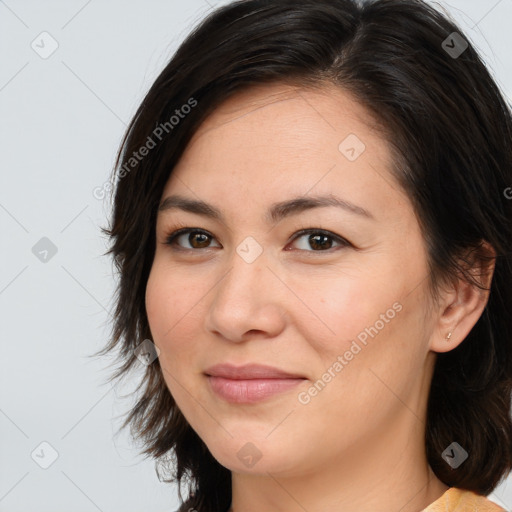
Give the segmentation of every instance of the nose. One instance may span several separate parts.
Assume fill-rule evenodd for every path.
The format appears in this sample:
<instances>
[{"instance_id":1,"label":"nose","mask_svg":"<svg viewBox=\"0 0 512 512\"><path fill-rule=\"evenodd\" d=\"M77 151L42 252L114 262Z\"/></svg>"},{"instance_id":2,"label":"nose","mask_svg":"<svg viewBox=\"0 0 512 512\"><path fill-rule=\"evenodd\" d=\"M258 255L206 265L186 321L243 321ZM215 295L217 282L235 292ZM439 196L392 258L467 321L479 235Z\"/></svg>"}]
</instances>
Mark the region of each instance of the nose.
<instances>
[{"instance_id":1,"label":"nose","mask_svg":"<svg viewBox=\"0 0 512 512\"><path fill-rule=\"evenodd\" d=\"M206 317L206 330L233 342L242 342L256 337L276 337L284 328L286 316L284 306L287 289L280 279L276 276L277 272L270 268L271 264L265 256L265 251L254 261L250 263L246 262L238 253L234 252L228 263L227 270L219 276L219 280L211 292L211 300Z\"/></svg>"}]
</instances>

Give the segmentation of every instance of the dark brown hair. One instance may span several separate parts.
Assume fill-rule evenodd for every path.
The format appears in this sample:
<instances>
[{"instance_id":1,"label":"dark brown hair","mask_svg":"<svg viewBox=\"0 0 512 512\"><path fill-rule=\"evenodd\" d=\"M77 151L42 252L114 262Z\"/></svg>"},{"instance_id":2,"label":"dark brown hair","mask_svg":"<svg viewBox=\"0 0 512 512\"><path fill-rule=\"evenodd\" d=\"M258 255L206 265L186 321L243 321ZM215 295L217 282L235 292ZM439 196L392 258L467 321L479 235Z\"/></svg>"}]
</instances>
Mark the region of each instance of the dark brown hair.
<instances>
[{"instance_id":1,"label":"dark brown hair","mask_svg":"<svg viewBox=\"0 0 512 512\"><path fill-rule=\"evenodd\" d=\"M506 191L512 187L512 121L510 107L473 46L449 17L420 0L240 0L212 12L187 37L151 87L130 124L119 152L115 172L114 207L110 227L102 230L112 239L110 249L119 275L112 335L101 356L118 347L121 364L112 379L125 375L137 362L133 351L144 339L152 339L145 308L145 289L154 256L156 215L163 188L186 146L205 118L232 94L260 83L287 83L305 87L321 87L329 83L351 93L381 123L394 156L396 178L410 196L427 244L433 294L442 280L460 275L480 287L463 263L468 254L486 263L482 242L487 241L496 251L495 266L487 307L465 340L455 350L438 354L429 397L425 440L428 462L439 479L446 484L488 495L512 470L512 430L511 407L512 385L512 203ZM140 396L124 422L144 444L144 453L157 459L160 466L181 484L187 481L190 500L185 504L201 512L216 512L228 509L231 499L231 472L216 461L179 410L166 385L158 359L146 368ZM454 440L466 449L470 457L455 470L440 455Z\"/></svg>"}]
</instances>

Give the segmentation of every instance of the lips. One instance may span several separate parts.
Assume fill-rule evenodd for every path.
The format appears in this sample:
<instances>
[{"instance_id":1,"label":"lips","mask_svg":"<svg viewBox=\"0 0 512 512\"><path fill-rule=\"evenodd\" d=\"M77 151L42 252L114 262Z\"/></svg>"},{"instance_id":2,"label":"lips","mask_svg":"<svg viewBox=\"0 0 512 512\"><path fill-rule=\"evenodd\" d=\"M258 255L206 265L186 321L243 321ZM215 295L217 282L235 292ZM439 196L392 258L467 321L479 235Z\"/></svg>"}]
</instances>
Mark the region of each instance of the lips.
<instances>
[{"instance_id":1,"label":"lips","mask_svg":"<svg viewBox=\"0 0 512 512\"><path fill-rule=\"evenodd\" d=\"M228 364L219 364L208 369L204 372L207 377L211 390L219 397L228 402L238 404L248 404L258 402L269 398L277 394L290 390L306 380L305 377L276 368L264 365L251 364L239 367Z\"/></svg>"},{"instance_id":2,"label":"lips","mask_svg":"<svg viewBox=\"0 0 512 512\"><path fill-rule=\"evenodd\" d=\"M218 364L211 367L204 372L207 375L217 377L221 377L229 379L243 380L256 379L290 379L305 378L305 377L297 374L293 374L267 365L249 364L239 367L229 364Z\"/></svg>"}]
</instances>

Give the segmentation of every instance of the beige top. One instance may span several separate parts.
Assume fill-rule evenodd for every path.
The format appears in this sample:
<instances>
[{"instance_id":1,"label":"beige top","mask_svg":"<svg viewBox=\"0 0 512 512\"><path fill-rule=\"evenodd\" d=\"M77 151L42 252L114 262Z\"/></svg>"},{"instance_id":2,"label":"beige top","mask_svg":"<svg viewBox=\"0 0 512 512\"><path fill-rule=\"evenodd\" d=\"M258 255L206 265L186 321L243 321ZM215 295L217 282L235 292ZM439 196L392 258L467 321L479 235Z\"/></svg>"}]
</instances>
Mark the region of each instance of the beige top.
<instances>
[{"instance_id":1,"label":"beige top","mask_svg":"<svg viewBox=\"0 0 512 512\"><path fill-rule=\"evenodd\" d=\"M486 497L467 490L451 487L438 499L421 512L506 512L504 509L488 499Z\"/></svg>"},{"instance_id":2,"label":"beige top","mask_svg":"<svg viewBox=\"0 0 512 512\"><path fill-rule=\"evenodd\" d=\"M486 497L467 490L451 487L439 498L420 512L507 512L507 511L488 499ZM188 512L190 509L190 504L184 503L177 512Z\"/></svg>"}]
</instances>

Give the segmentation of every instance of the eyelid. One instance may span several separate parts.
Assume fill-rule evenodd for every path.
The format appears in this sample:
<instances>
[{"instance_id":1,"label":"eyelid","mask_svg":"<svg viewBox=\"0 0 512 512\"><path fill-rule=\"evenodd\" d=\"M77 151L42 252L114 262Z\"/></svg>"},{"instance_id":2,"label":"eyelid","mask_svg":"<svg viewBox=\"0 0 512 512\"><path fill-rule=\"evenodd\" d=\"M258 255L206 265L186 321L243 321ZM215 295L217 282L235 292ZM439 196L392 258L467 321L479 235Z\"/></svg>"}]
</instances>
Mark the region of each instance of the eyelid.
<instances>
[{"instance_id":1,"label":"eyelid","mask_svg":"<svg viewBox=\"0 0 512 512\"><path fill-rule=\"evenodd\" d=\"M288 243L291 243L305 235L312 234L319 234L324 235L335 240L339 244L338 249L341 245L341 247L356 247L345 238L329 230L324 229L320 228L303 228L294 233L292 238L290 239ZM305 252L316 253L331 253L337 248L336 247L323 251L308 251L301 249L300 250Z\"/></svg>"},{"instance_id":2,"label":"eyelid","mask_svg":"<svg viewBox=\"0 0 512 512\"><path fill-rule=\"evenodd\" d=\"M211 239L216 240L216 237L208 231L201 228L187 227L186 227L173 230L168 234L165 235L164 240L164 245L169 245L175 250L185 251L192 252L198 252L201 250L209 250L215 247L208 247L201 249L188 248L179 246L175 242L179 237L188 233L198 233L206 235Z\"/></svg>"},{"instance_id":3,"label":"eyelid","mask_svg":"<svg viewBox=\"0 0 512 512\"><path fill-rule=\"evenodd\" d=\"M316 228L303 228L294 232L292 236L288 239L287 245L304 236L310 234L319 234L324 235L334 240L339 245L329 249L316 251L312 250L297 249L303 253L325 253L330 254L336 250L345 247L357 248L352 243L345 238L331 231L321 228ZM204 234L216 241L216 237L208 231L204 229L196 227L191 227L181 224L174 227L177 228L170 231L172 232L165 236L165 245L172 246L174 250L178 250L190 252L198 252L202 250L208 250L215 247L206 247L201 249L185 248L174 243L179 236L189 233L196 232Z\"/></svg>"}]
</instances>

